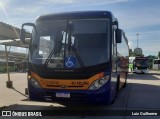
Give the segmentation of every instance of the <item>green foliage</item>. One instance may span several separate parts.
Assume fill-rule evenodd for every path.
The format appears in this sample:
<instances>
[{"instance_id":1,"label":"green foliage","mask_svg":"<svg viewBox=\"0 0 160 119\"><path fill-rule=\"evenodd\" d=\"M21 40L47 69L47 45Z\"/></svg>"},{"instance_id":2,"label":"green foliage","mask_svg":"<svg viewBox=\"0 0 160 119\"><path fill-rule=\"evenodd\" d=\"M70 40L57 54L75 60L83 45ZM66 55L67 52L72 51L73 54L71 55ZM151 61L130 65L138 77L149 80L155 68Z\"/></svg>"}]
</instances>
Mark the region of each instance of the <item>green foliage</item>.
<instances>
[{"instance_id":1,"label":"green foliage","mask_svg":"<svg viewBox=\"0 0 160 119\"><path fill-rule=\"evenodd\" d=\"M148 57L149 64L149 68L152 69L153 61L155 59L157 59L157 56L150 55L146 57Z\"/></svg>"},{"instance_id":2,"label":"green foliage","mask_svg":"<svg viewBox=\"0 0 160 119\"><path fill-rule=\"evenodd\" d=\"M133 52L132 49L129 49L129 56L133 56Z\"/></svg>"},{"instance_id":3,"label":"green foliage","mask_svg":"<svg viewBox=\"0 0 160 119\"><path fill-rule=\"evenodd\" d=\"M160 52L159 50L158 54L159 60L160 58Z\"/></svg>"}]
</instances>

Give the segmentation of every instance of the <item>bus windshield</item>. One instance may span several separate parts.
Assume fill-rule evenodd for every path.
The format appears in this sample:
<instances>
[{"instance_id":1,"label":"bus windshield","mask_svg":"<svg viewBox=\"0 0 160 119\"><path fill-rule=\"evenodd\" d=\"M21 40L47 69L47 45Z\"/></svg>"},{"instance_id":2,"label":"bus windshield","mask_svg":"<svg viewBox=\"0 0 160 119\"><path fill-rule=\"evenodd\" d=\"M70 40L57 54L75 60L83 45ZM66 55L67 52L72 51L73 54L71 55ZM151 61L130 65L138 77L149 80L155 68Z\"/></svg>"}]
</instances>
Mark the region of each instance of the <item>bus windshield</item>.
<instances>
[{"instance_id":1,"label":"bus windshield","mask_svg":"<svg viewBox=\"0 0 160 119\"><path fill-rule=\"evenodd\" d=\"M72 20L53 20L37 21L36 24L36 34L34 30L33 30L31 47L30 54L31 55L30 60L33 64L39 65L43 65L48 68L58 69L71 68L79 68L97 65L108 62L110 58L110 43L109 39L110 35L109 26L109 20L107 19L74 19Z\"/></svg>"},{"instance_id":2,"label":"bus windshield","mask_svg":"<svg viewBox=\"0 0 160 119\"><path fill-rule=\"evenodd\" d=\"M142 68L148 68L149 64L148 65L148 60L146 59L136 59L135 64L137 67Z\"/></svg>"}]
</instances>

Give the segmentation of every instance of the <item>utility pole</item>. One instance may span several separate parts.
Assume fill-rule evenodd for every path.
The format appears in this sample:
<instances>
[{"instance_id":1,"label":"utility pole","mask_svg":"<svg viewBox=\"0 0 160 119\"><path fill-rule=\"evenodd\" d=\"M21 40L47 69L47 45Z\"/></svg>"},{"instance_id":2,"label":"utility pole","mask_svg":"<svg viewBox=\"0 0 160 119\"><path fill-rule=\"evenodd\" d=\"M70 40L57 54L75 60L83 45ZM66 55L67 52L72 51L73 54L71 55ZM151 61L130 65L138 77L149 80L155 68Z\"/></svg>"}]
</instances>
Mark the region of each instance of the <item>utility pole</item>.
<instances>
[{"instance_id":1,"label":"utility pole","mask_svg":"<svg viewBox=\"0 0 160 119\"><path fill-rule=\"evenodd\" d=\"M135 34L137 35L137 49L138 47L138 39L139 33Z\"/></svg>"}]
</instances>

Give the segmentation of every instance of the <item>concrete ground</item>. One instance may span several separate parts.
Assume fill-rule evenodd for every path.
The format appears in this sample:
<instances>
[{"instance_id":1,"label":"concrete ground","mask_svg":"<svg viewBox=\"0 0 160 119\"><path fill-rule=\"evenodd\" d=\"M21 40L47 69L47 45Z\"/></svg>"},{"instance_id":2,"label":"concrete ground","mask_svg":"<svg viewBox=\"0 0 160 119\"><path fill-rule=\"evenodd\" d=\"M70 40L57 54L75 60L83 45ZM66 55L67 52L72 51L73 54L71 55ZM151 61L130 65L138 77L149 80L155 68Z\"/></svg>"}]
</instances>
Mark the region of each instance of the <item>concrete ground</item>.
<instances>
[{"instance_id":1,"label":"concrete ground","mask_svg":"<svg viewBox=\"0 0 160 119\"><path fill-rule=\"evenodd\" d=\"M10 79L13 83L13 88L7 88L6 85L6 81L8 80L8 76L5 72L5 74L0 74L0 107L7 106L14 104L15 104L19 101L25 99L26 99L26 95L23 93L25 93L25 89L27 86L27 74L25 73L10 73Z\"/></svg>"}]
</instances>

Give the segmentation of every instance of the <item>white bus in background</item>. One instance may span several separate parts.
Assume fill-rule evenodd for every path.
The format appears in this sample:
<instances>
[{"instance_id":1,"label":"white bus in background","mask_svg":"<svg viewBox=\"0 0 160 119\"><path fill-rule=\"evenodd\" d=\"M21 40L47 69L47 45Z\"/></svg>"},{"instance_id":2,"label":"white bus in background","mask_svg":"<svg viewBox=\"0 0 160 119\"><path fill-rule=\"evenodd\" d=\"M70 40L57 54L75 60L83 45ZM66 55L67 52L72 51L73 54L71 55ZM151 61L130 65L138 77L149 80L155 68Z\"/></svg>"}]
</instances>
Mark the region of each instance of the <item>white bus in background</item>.
<instances>
[{"instance_id":1,"label":"white bus in background","mask_svg":"<svg viewBox=\"0 0 160 119\"><path fill-rule=\"evenodd\" d=\"M133 72L138 73L143 73L144 74L149 72L148 67L149 67L148 58L146 57L140 56L136 56L136 57L133 63Z\"/></svg>"},{"instance_id":2,"label":"white bus in background","mask_svg":"<svg viewBox=\"0 0 160 119\"><path fill-rule=\"evenodd\" d=\"M160 70L160 59L154 59L153 61L153 65L152 69L156 70Z\"/></svg>"}]
</instances>

